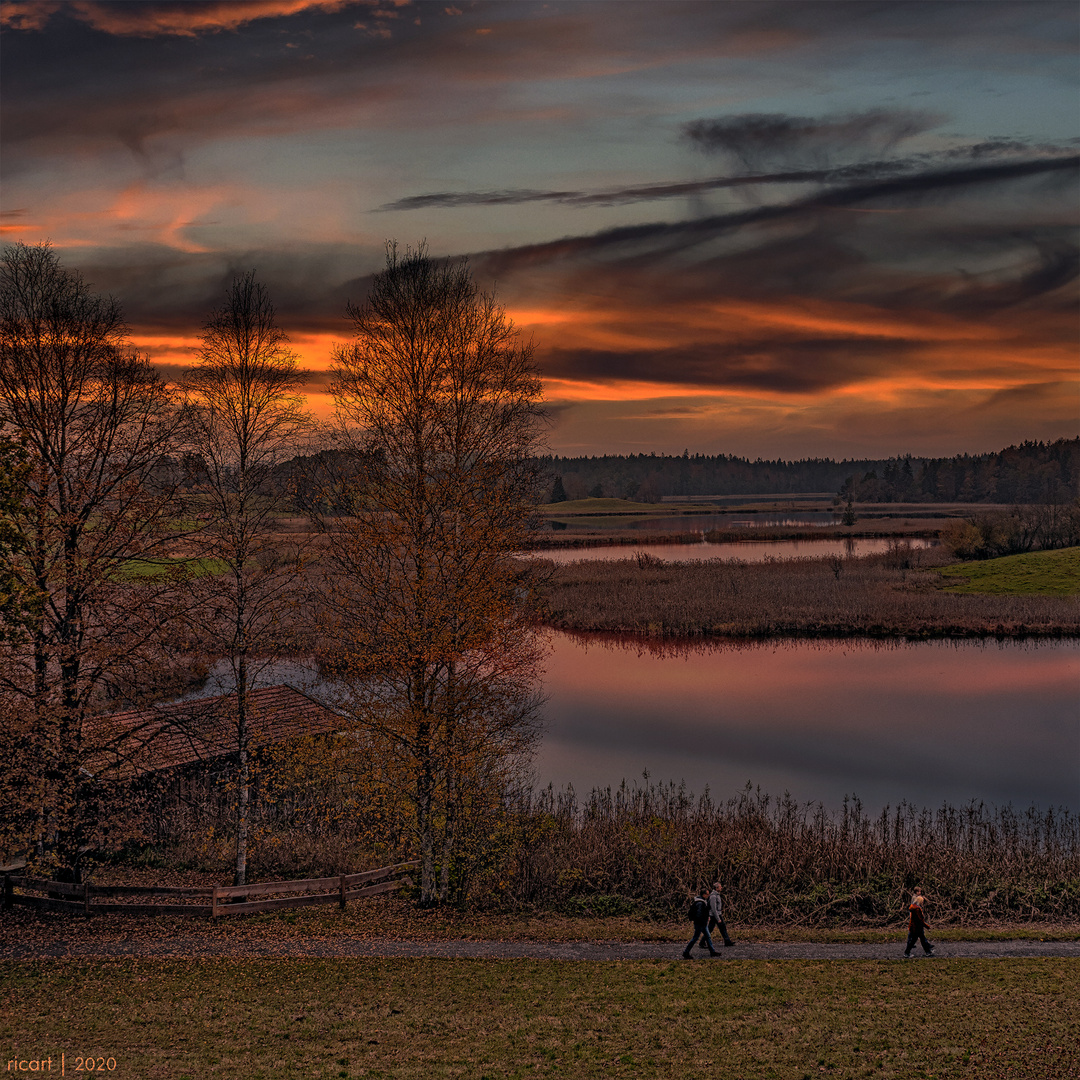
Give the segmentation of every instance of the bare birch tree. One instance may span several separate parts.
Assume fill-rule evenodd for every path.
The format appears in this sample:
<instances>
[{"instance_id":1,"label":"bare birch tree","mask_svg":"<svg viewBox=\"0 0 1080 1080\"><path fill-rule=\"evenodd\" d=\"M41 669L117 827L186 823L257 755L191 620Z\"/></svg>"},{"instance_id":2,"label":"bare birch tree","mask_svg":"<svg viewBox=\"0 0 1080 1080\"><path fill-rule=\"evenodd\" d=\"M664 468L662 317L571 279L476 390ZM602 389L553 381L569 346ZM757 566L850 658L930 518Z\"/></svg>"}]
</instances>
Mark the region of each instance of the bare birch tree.
<instances>
[{"instance_id":1,"label":"bare birch tree","mask_svg":"<svg viewBox=\"0 0 1080 1080\"><path fill-rule=\"evenodd\" d=\"M282 636L282 622L296 583L301 553L298 545L287 546L275 529L275 517L282 509L281 489L275 482L275 467L294 454L307 421L297 390L304 378L284 332L278 326L269 293L252 271L234 280L222 306L213 313L204 326L199 363L186 375L194 460L202 462L196 477L196 490L210 519L199 552L225 569L205 583L202 627L207 646L230 661L236 696L235 748L237 755L235 884L246 883L251 787L251 741L256 720L248 706L248 695L254 678Z\"/></svg>"},{"instance_id":2,"label":"bare birch tree","mask_svg":"<svg viewBox=\"0 0 1080 1080\"><path fill-rule=\"evenodd\" d=\"M6 643L0 671L0 692L11 707L0 707L4 717L27 716L25 757L37 770L39 803L29 809L34 837L51 839L59 874L80 881L85 850L102 835L92 777L89 772L84 720L138 681L151 665L161 668L161 633L171 611L169 581L152 579L136 585L125 579L131 561L166 557L175 527L174 500L163 463L173 448L180 418L173 395L145 360L132 353L118 302L92 293L78 274L63 269L51 247L19 244L5 250L0 267L0 435L21 439L29 456L21 499L9 508L8 527L14 532L20 555L10 566L18 587L37 597L25 636Z\"/></svg>"},{"instance_id":3,"label":"bare birch tree","mask_svg":"<svg viewBox=\"0 0 1080 1080\"><path fill-rule=\"evenodd\" d=\"M530 344L523 344L501 306L477 288L466 265L432 260L422 247L403 256L390 244L385 270L376 276L366 303L348 309L354 325L353 342L337 351L332 392L352 450L352 478L334 495L345 512L325 521L330 551L325 630L337 643L337 671L351 681L353 714L397 753L412 786L422 870L422 901L449 898L466 797L504 790L508 765L527 759L537 732L537 650L529 615L527 579L508 557L523 546L527 518L536 500L535 450L541 413L541 388Z\"/></svg>"}]
</instances>

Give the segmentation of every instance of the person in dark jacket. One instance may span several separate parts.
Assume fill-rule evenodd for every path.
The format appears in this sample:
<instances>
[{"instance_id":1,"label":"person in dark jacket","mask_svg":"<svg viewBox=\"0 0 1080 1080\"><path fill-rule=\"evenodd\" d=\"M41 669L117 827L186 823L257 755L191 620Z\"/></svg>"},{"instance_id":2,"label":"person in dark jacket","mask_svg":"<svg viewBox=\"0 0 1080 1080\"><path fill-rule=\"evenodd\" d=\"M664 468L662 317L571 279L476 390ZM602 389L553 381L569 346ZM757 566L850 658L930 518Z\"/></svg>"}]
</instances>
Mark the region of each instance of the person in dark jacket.
<instances>
[{"instance_id":1,"label":"person in dark jacket","mask_svg":"<svg viewBox=\"0 0 1080 1080\"><path fill-rule=\"evenodd\" d=\"M906 948L904 953L905 957L910 957L916 941L920 942L926 955L931 957L934 953L933 947L927 940L925 932L928 927L925 917L924 909L925 899L921 887L915 887L909 909L909 929Z\"/></svg>"},{"instance_id":2,"label":"person in dark jacket","mask_svg":"<svg viewBox=\"0 0 1080 1080\"><path fill-rule=\"evenodd\" d=\"M700 889L690 905L689 916L694 925L694 934L682 955L686 959L692 959L692 950L699 937L702 936L711 956L716 956L720 955L713 945L709 930L710 909L706 897L709 891L706 887Z\"/></svg>"}]
</instances>

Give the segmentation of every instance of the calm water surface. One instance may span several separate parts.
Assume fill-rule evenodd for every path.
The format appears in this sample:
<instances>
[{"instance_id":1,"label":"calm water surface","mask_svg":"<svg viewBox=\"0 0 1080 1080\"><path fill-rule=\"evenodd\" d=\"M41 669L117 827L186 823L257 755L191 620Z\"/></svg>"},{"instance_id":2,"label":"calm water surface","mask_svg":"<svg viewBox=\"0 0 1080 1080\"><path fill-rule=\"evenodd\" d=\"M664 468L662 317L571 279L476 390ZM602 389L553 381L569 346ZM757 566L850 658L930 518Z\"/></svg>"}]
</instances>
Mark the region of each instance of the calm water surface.
<instances>
[{"instance_id":1,"label":"calm water surface","mask_svg":"<svg viewBox=\"0 0 1080 1080\"><path fill-rule=\"evenodd\" d=\"M537 776L558 786L571 782L579 792L640 777L645 769L655 781L673 780L726 797L749 782L769 792L839 806L845 794L857 794L869 809L906 800L929 806L979 799L996 803L1063 805L1080 811L1080 648L1075 642L1024 643L931 642L885 645L867 642L793 643L658 650L644 648L640 640L552 633L546 680L548 729L537 763Z\"/></svg>"},{"instance_id":2,"label":"calm water surface","mask_svg":"<svg viewBox=\"0 0 1080 1080\"><path fill-rule=\"evenodd\" d=\"M711 543L702 539L699 543L673 544L611 545L586 548L537 549L527 553L532 557L549 559L557 563L634 558L637 552L644 552L658 558L676 562L712 559L751 562L761 562L772 559L820 558L837 556L848 557L886 552L897 542L886 538L772 541L758 541ZM937 540L917 539L901 541L914 549L936 546Z\"/></svg>"},{"instance_id":3,"label":"calm water surface","mask_svg":"<svg viewBox=\"0 0 1080 1080\"><path fill-rule=\"evenodd\" d=\"M768 792L839 806L845 794L857 794L869 810L906 799L930 807L975 799L995 803L1062 805L1080 812L1080 645L1074 642L1021 643L931 642L900 644L817 642L646 647L641 639L551 632L544 680L546 732L534 765L537 780L586 792L593 787L640 779L645 769L653 780L682 782L725 798L750 782ZM258 673L258 686L288 682L317 696L325 687L308 664L278 662ZM219 664L198 697L232 691L227 665Z\"/></svg>"}]
</instances>

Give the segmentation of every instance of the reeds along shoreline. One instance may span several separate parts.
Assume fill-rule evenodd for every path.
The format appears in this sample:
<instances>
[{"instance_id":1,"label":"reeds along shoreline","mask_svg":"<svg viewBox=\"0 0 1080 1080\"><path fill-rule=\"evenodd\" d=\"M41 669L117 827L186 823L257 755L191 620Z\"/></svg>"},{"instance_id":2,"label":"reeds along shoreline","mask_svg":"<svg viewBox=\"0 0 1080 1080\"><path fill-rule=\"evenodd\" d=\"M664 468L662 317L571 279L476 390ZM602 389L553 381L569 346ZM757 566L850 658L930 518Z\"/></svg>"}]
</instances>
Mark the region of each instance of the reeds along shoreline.
<instances>
[{"instance_id":1,"label":"reeds along shoreline","mask_svg":"<svg viewBox=\"0 0 1080 1080\"><path fill-rule=\"evenodd\" d=\"M880 928L901 924L915 884L927 891L933 925L1080 920L1080 815L1066 809L969 804L928 809L904 802L871 815L853 795L836 811L748 787L723 801L690 792L682 785L653 783L646 781L594 790L582 800L571 790L520 788L490 807L471 854L470 881L464 903L484 913L519 912L682 919L690 891L721 878L729 923ZM387 826L398 814L367 820L369 806L340 792L321 795L318 816L304 816L302 807L275 806L258 825L251 872L258 878L322 877L403 860L412 856L408 836ZM204 817L172 821L171 837L145 850L135 864L221 873L229 866L225 834Z\"/></svg>"},{"instance_id":2,"label":"reeds along shoreline","mask_svg":"<svg viewBox=\"0 0 1080 1080\"><path fill-rule=\"evenodd\" d=\"M571 790L531 793L516 814L518 835L513 870L505 867L502 903L599 915L649 913L662 917L684 910L688 890L721 877L724 883L727 911L732 922L884 925L903 920L912 888L920 883L932 900L934 921L959 923L1000 919L1072 919L1080 917L1080 818L1068 811L988 807L981 803L929 810L902 803L870 818L856 798L845 799L842 812L830 814L819 805L798 803L786 794L777 799L750 788L720 804L706 794L696 798L681 786L645 783L595 791L580 804Z\"/></svg>"},{"instance_id":3,"label":"reeds along shoreline","mask_svg":"<svg viewBox=\"0 0 1080 1080\"><path fill-rule=\"evenodd\" d=\"M899 544L889 552L861 557L798 559L749 564L724 561L668 562L651 557L565 563L550 568L545 622L557 629L618 632L663 636L721 635L735 637L812 636L857 636L919 638L953 636L1071 636L1080 634L1080 601L1077 597L968 595L945 593L935 569L949 558L932 549L914 550Z\"/></svg>"}]
</instances>

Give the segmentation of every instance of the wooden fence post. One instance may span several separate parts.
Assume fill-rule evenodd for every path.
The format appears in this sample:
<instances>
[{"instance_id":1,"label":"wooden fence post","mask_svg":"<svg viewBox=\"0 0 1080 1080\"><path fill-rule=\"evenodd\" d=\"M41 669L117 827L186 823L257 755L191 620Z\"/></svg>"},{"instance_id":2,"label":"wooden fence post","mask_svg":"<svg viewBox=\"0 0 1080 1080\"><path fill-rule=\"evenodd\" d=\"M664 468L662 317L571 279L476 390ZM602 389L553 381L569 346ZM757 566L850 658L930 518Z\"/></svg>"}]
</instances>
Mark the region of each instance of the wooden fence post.
<instances>
[{"instance_id":1,"label":"wooden fence post","mask_svg":"<svg viewBox=\"0 0 1080 1080\"><path fill-rule=\"evenodd\" d=\"M3 896L3 910L10 910L13 905L13 888L10 874L5 873L4 877Z\"/></svg>"},{"instance_id":2,"label":"wooden fence post","mask_svg":"<svg viewBox=\"0 0 1080 1080\"><path fill-rule=\"evenodd\" d=\"M212 892L211 917L212 919L218 917L218 887L214 885Z\"/></svg>"},{"instance_id":3,"label":"wooden fence post","mask_svg":"<svg viewBox=\"0 0 1080 1080\"><path fill-rule=\"evenodd\" d=\"M339 906L340 910L345 910L346 906L346 874L340 874L339 897Z\"/></svg>"},{"instance_id":4,"label":"wooden fence post","mask_svg":"<svg viewBox=\"0 0 1080 1080\"><path fill-rule=\"evenodd\" d=\"M91 911L91 902L90 898L91 894L91 887L89 882L85 882L83 887L84 895L84 912L86 916L89 916Z\"/></svg>"}]
</instances>

